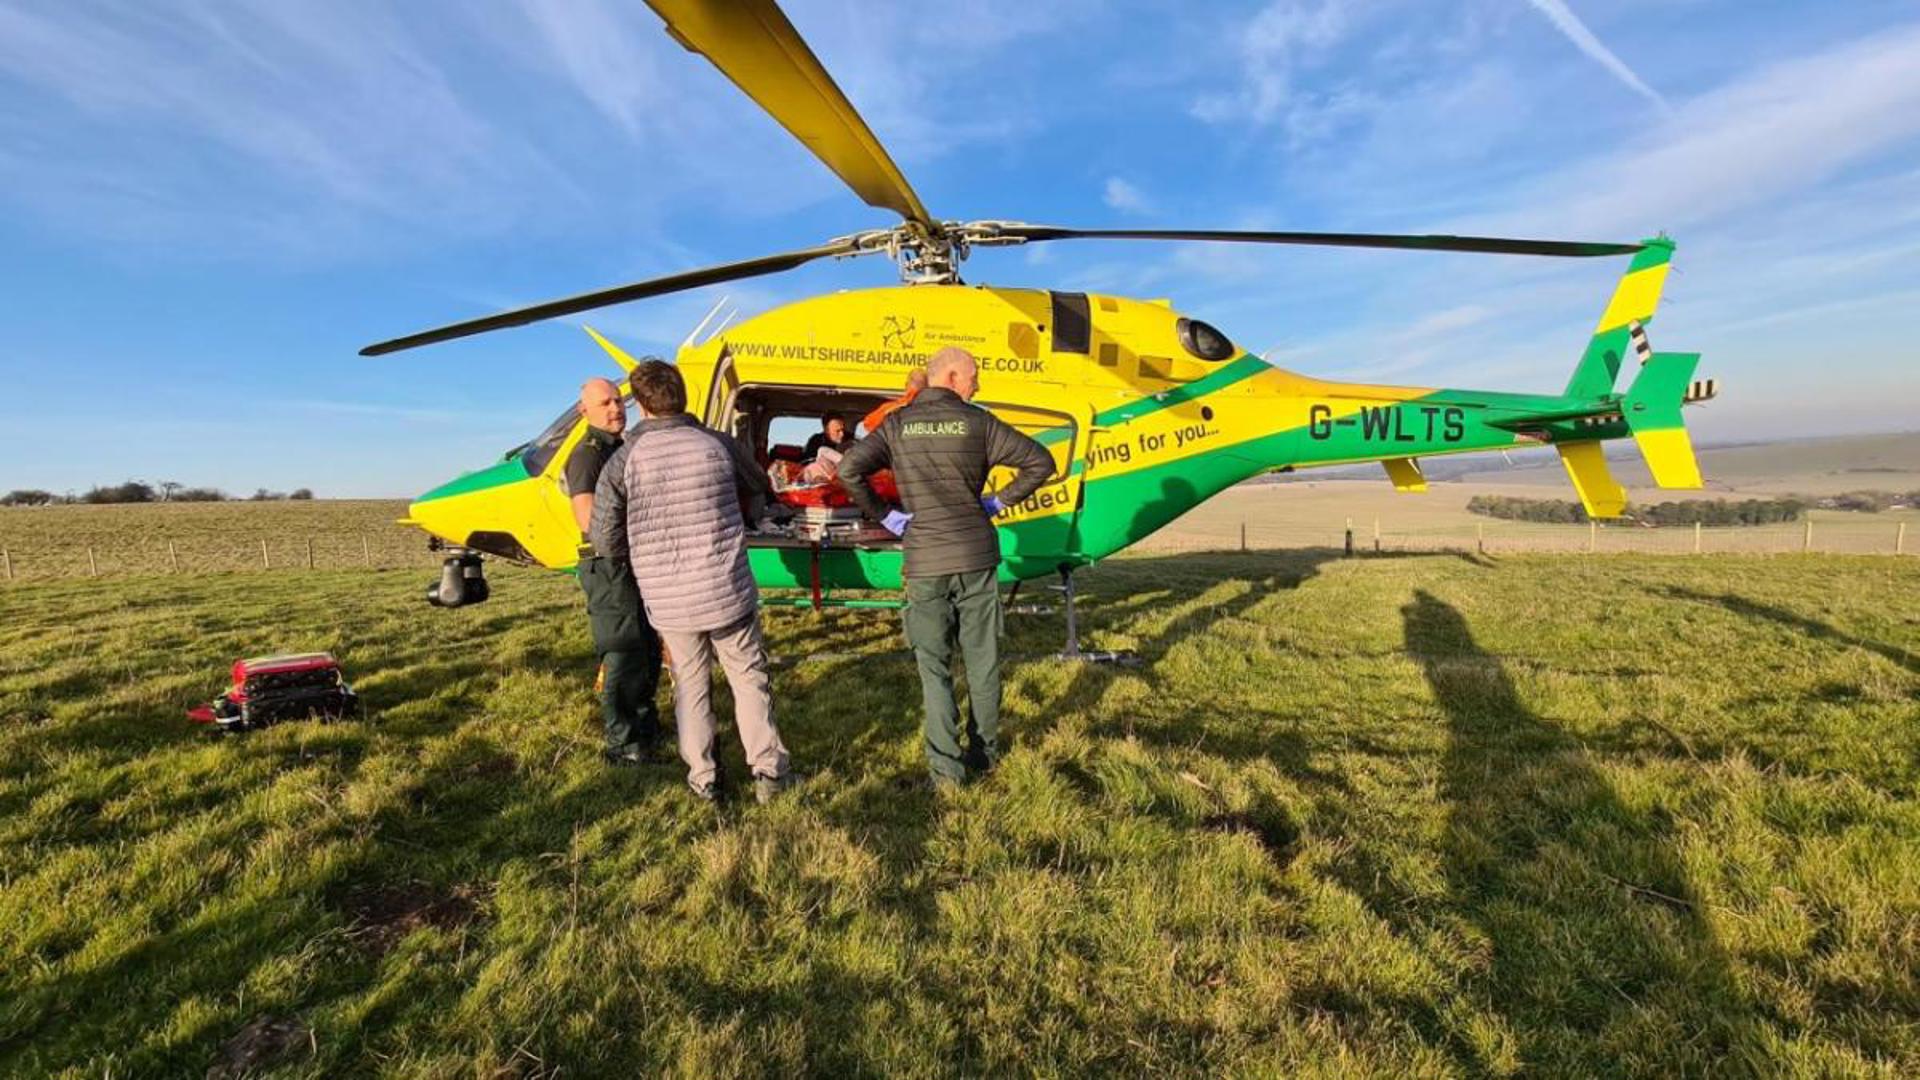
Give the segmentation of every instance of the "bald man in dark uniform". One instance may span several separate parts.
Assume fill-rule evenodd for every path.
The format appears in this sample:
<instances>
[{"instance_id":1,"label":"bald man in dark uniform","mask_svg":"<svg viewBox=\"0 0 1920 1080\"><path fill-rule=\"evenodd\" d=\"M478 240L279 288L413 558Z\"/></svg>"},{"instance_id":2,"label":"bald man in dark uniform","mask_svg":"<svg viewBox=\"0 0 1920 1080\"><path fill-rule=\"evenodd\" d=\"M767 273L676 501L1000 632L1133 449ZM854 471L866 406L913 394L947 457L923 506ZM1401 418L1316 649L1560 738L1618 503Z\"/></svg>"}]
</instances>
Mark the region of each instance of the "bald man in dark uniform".
<instances>
[{"instance_id":1,"label":"bald man in dark uniform","mask_svg":"<svg viewBox=\"0 0 1920 1080\"><path fill-rule=\"evenodd\" d=\"M577 572L586 598L594 645L601 667L600 694L605 742L604 759L613 766L632 766L663 759L658 750L662 730L655 696L663 663L659 640L647 617L625 552L600 552L583 543ZM565 465L566 490L584 537L592 519L596 484L605 465L621 443L627 416L618 387L610 379L594 378L583 384L579 405L589 427Z\"/></svg>"}]
</instances>

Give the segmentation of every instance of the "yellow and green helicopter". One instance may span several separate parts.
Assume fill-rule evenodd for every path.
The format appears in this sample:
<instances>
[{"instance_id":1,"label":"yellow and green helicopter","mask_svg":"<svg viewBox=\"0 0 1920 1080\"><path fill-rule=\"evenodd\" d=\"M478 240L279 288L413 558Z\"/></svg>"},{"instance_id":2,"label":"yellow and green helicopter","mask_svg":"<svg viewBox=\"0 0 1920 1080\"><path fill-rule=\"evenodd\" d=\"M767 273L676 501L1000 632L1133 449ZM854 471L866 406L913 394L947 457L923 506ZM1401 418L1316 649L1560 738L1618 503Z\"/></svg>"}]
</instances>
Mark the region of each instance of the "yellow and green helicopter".
<instances>
[{"instance_id":1,"label":"yellow and green helicopter","mask_svg":"<svg viewBox=\"0 0 1920 1080\"><path fill-rule=\"evenodd\" d=\"M689 388L689 412L765 454L774 419L861 413L899 393L906 375L942 345L964 346L981 361L979 403L1050 447L1058 470L1049 485L998 515L1003 581L1060 575L1071 607L1072 574L1139 541L1225 488L1264 472L1379 460L1399 491L1423 491L1420 457L1542 444L1555 446L1584 505L1594 517L1618 516L1627 496L1608 471L1602 443L1632 436L1661 487L1700 487L1701 480L1680 407L1713 396L1713 383L1692 380L1699 354L1652 352L1643 333L1657 306L1675 245L1665 237L1629 244L1429 235L1067 228L1008 221L941 221L934 217L773 0L648 0L675 39L706 58L785 127L870 205L898 212L900 224L837 238L819 246L666 276L462 322L370 346L362 355L376 355L693 288L783 271L820 259L885 254L900 266L903 284L804 299L713 332L696 328L675 357ZM1161 302L1053 290L963 284L958 269L972 249L1077 238L1239 242L1632 259L1563 393L1546 395L1331 382L1283 370L1233 345L1222 332ZM574 565L581 537L560 477L587 424L571 408L543 433L497 462L419 496L406 519L450 551L442 602L485 598L484 584L462 593L457 579L479 577L480 553L561 569ZM884 541L825 546L770 535L750 541L752 571L761 588L808 590L815 605L834 589L892 589L901 584L898 543ZM591 328L592 337L626 370L635 361ZM1639 364L1624 394L1614 387L1630 352Z\"/></svg>"}]
</instances>

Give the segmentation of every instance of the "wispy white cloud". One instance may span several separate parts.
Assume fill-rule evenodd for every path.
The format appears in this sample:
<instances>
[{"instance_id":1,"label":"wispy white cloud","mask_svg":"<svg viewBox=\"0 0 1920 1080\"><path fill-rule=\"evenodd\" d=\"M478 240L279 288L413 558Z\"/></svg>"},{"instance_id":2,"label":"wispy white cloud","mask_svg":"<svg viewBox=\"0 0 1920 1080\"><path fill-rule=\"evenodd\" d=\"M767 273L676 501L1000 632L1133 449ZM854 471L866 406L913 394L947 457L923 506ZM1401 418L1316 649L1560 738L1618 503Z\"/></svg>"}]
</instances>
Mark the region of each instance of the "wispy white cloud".
<instances>
[{"instance_id":1,"label":"wispy white cloud","mask_svg":"<svg viewBox=\"0 0 1920 1080\"><path fill-rule=\"evenodd\" d=\"M1191 111L1198 119L1215 124L1248 123L1265 126L1299 109L1295 84L1297 69L1336 43L1349 28L1349 4L1333 0L1310 6L1294 0L1275 0L1246 23L1236 42L1239 64L1239 86L1232 91L1203 94L1192 103Z\"/></svg>"},{"instance_id":2,"label":"wispy white cloud","mask_svg":"<svg viewBox=\"0 0 1920 1080\"><path fill-rule=\"evenodd\" d=\"M420 44L399 13L377 6L279 5L247 10L188 4L163 12L135 9L107 12L79 5L0 8L0 88L11 82L35 110L9 115L0 161L10 198L37 204L74 225L141 239L236 246L310 231L343 248L371 226L496 227L524 216L530 188L548 199L580 195L535 145L496 125L457 92L443 65Z\"/></svg>"},{"instance_id":3,"label":"wispy white cloud","mask_svg":"<svg viewBox=\"0 0 1920 1080\"><path fill-rule=\"evenodd\" d=\"M1564 0L1527 0L1530 4L1548 18L1559 31L1584 54L1598 63L1622 83L1663 109L1668 107L1665 99L1650 87L1626 64L1600 41Z\"/></svg>"},{"instance_id":4,"label":"wispy white cloud","mask_svg":"<svg viewBox=\"0 0 1920 1080\"><path fill-rule=\"evenodd\" d=\"M1151 203L1140 189L1123 178L1111 175L1105 182L1102 199L1106 206L1121 213L1140 214L1149 213L1152 209Z\"/></svg>"},{"instance_id":5,"label":"wispy white cloud","mask_svg":"<svg viewBox=\"0 0 1920 1080\"><path fill-rule=\"evenodd\" d=\"M841 194L840 186L750 102L667 35L659 19L640 5L588 0L565 4L399 6L344 0L331 4L243 6L188 2L160 11L125 6L0 4L0 202L20 204L46 224L177 256L208 252L249 261L328 260L492 235L578 236L609 225L627 234L652 229L688 204L732 222L774 216ZM982 108L944 92L948 81L1012 42L1075 16L1076 7L1006 3L984 10L899 13L885 5L835 20L800 12L836 75L901 161L909 164L1011 136L1036 114L1031 108ZM944 61L933 68L913 59L937 48Z\"/></svg>"},{"instance_id":6,"label":"wispy white cloud","mask_svg":"<svg viewBox=\"0 0 1920 1080\"><path fill-rule=\"evenodd\" d=\"M676 116L680 103L667 92L658 75L657 50L649 47L648 35L659 34L659 21L637 4L616 7L601 0L578 0L565 6L522 0L516 5L533 30L535 38L559 66L567 79L597 110L629 138Z\"/></svg>"},{"instance_id":7,"label":"wispy white cloud","mask_svg":"<svg viewBox=\"0 0 1920 1080\"><path fill-rule=\"evenodd\" d=\"M1482 220L1491 227L1551 225L1558 230L1607 233L1677 227L1718 220L1825 181L1843 169L1920 136L1920 24L1859 38L1822 52L1777 63L1681 104L1666 120L1632 143L1580 160L1527 184L1517 193L1520 208Z\"/></svg>"}]
</instances>

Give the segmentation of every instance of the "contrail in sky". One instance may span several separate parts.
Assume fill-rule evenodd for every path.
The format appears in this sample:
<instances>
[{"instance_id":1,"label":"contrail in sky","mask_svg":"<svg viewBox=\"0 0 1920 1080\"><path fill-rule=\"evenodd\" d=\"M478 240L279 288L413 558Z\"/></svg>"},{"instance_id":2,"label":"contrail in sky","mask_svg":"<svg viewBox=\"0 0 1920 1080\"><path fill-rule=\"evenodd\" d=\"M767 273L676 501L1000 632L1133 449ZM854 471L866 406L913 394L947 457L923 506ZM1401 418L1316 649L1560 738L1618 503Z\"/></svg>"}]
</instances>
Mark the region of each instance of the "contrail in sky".
<instances>
[{"instance_id":1,"label":"contrail in sky","mask_svg":"<svg viewBox=\"0 0 1920 1080\"><path fill-rule=\"evenodd\" d=\"M1664 110L1669 107L1664 98L1648 86L1622 61L1600 41L1568 6L1565 0L1527 0L1531 5L1547 16L1562 33L1581 51L1613 73L1622 83L1650 100Z\"/></svg>"}]
</instances>

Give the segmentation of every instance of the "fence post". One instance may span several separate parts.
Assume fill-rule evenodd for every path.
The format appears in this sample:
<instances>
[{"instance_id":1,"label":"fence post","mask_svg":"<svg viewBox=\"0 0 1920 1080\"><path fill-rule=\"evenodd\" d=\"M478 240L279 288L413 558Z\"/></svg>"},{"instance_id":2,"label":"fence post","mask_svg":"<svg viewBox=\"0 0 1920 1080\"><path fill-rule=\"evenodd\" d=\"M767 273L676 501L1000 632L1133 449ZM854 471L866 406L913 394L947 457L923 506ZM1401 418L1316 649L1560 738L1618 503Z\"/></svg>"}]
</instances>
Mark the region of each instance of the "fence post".
<instances>
[{"instance_id":1,"label":"fence post","mask_svg":"<svg viewBox=\"0 0 1920 1080\"><path fill-rule=\"evenodd\" d=\"M1373 524L1373 545L1375 553L1381 552L1381 536L1380 519L1376 514Z\"/></svg>"},{"instance_id":2,"label":"fence post","mask_svg":"<svg viewBox=\"0 0 1920 1080\"><path fill-rule=\"evenodd\" d=\"M268 541L263 537L260 542L263 569L270 569L270 561L268 551Z\"/></svg>"},{"instance_id":3,"label":"fence post","mask_svg":"<svg viewBox=\"0 0 1920 1080\"><path fill-rule=\"evenodd\" d=\"M1240 542L1239 545L1241 553L1248 551L1247 528L1247 523L1244 517L1240 524L1239 537Z\"/></svg>"},{"instance_id":4,"label":"fence post","mask_svg":"<svg viewBox=\"0 0 1920 1080\"><path fill-rule=\"evenodd\" d=\"M1597 548L1597 521L1593 519L1589 519L1590 533L1587 553L1591 554L1596 552Z\"/></svg>"},{"instance_id":5,"label":"fence post","mask_svg":"<svg viewBox=\"0 0 1920 1080\"><path fill-rule=\"evenodd\" d=\"M1476 523L1476 541L1478 554L1485 555L1484 521Z\"/></svg>"},{"instance_id":6,"label":"fence post","mask_svg":"<svg viewBox=\"0 0 1920 1080\"><path fill-rule=\"evenodd\" d=\"M313 541L310 535L306 540L306 563L307 569L312 570L314 567L314 562Z\"/></svg>"},{"instance_id":7,"label":"fence post","mask_svg":"<svg viewBox=\"0 0 1920 1080\"><path fill-rule=\"evenodd\" d=\"M1906 523L1903 521L1897 524L1894 552L1897 555L1903 554L1904 544L1904 538L1906 530ZM9 568L9 577L11 577L11 571Z\"/></svg>"},{"instance_id":8,"label":"fence post","mask_svg":"<svg viewBox=\"0 0 1920 1080\"><path fill-rule=\"evenodd\" d=\"M89 563L89 576L97 576L98 572L94 549L90 544L87 548L87 552Z\"/></svg>"},{"instance_id":9,"label":"fence post","mask_svg":"<svg viewBox=\"0 0 1920 1080\"><path fill-rule=\"evenodd\" d=\"M0 548L0 562L4 562L6 579L10 581L14 578L13 566L10 555L10 551L4 548Z\"/></svg>"},{"instance_id":10,"label":"fence post","mask_svg":"<svg viewBox=\"0 0 1920 1080\"><path fill-rule=\"evenodd\" d=\"M167 545L168 559L170 572L178 573L177 558L174 541L169 539Z\"/></svg>"},{"instance_id":11,"label":"fence post","mask_svg":"<svg viewBox=\"0 0 1920 1080\"><path fill-rule=\"evenodd\" d=\"M1813 532L1813 520L1809 516L1805 521L1805 527L1803 535L1803 543L1802 552L1807 553L1811 551Z\"/></svg>"},{"instance_id":12,"label":"fence post","mask_svg":"<svg viewBox=\"0 0 1920 1080\"><path fill-rule=\"evenodd\" d=\"M1702 523L1699 521L1695 521L1693 531L1694 535L1693 540L1693 552L1696 554L1702 554Z\"/></svg>"},{"instance_id":13,"label":"fence post","mask_svg":"<svg viewBox=\"0 0 1920 1080\"><path fill-rule=\"evenodd\" d=\"M363 562L366 566L371 567L370 547L367 536L364 533L362 536Z\"/></svg>"},{"instance_id":14,"label":"fence post","mask_svg":"<svg viewBox=\"0 0 1920 1080\"><path fill-rule=\"evenodd\" d=\"M1346 520L1344 538L1344 553L1345 557L1350 558L1354 556L1354 541L1352 521L1349 516Z\"/></svg>"}]
</instances>

